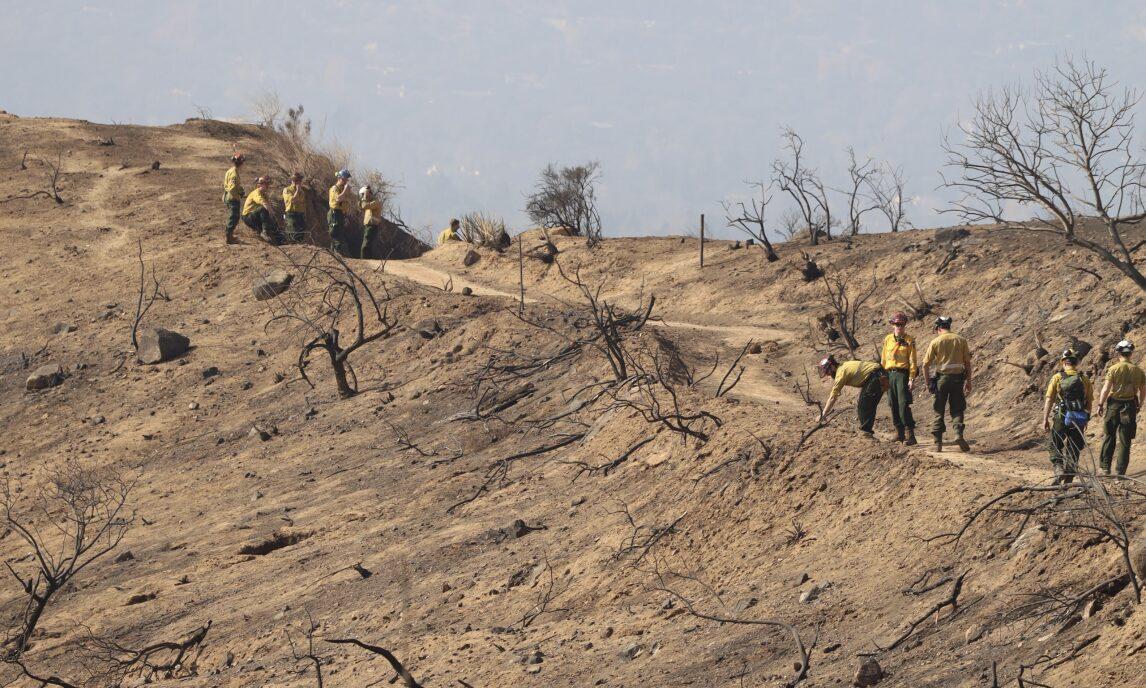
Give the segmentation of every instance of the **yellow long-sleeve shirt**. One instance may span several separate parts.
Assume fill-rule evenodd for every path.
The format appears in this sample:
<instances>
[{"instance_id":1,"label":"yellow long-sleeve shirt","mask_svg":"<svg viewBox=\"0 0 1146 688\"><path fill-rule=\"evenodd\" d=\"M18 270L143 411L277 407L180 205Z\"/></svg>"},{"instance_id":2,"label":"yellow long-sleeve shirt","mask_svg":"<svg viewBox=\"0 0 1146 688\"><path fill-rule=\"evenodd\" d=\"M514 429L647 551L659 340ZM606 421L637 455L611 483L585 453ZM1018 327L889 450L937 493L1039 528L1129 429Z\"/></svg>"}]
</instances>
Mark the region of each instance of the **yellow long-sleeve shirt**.
<instances>
[{"instance_id":1,"label":"yellow long-sleeve shirt","mask_svg":"<svg viewBox=\"0 0 1146 688\"><path fill-rule=\"evenodd\" d=\"M947 332L933 339L929 344L925 354L923 363L924 367L931 368L937 373L954 374L964 373L971 367L971 360L968 342L961 336L953 333Z\"/></svg>"},{"instance_id":2,"label":"yellow long-sleeve shirt","mask_svg":"<svg viewBox=\"0 0 1146 688\"><path fill-rule=\"evenodd\" d=\"M299 185L292 184L283 189L282 194L285 212L305 212L305 188Z\"/></svg>"},{"instance_id":3,"label":"yellow long-sleeve shirt","mask_svg":"<svg viewBox=\"0 0 1146 688\"><path fill-rule=\"evenodd\" d=\"M233 166L226 171L223 184L224 194L224 199L228 201L242 201L245 193L241 183L238 168Z\"/></svg>"},{"instance_id":4,"label":"yellow long-sleeve shirt","mask_svg":"<svg viewBox=\"0 0 1146 688\"><path fill-rule=\"evenodd\" d=\"M838 397L844 386L861 388L868 379L871 374L880 369L880 365L874 362L853 360L841 363L838 367L834 379L834 385L831 393L831 397Z\"/></svg>"},{"instance_id":5,"label":"yellow long-sleeve shirt","mask_svg":"<svg viewBox=\"0 0 1146 688\"><path fill-rule=\"evenodd\" d=\"M264 208L269 209L265 196L261 188L256 188L247 195L242 208L242 214L246 215L256 211L260 208Z\"/></svg>"},{"instance_id":6,"label":"yellow long-sleeve shirt","mask_svg":"<svg viewBox=\"0 0 1146 688\"><path fill-rule=\"evenodd\" d=\"M369 201L360 201L359 205L364 214L363 217L363 224L370 225L379 224L381 221L381 201L376 198Z\"/></svg>"},{"instance_id":7,"label":"yellow long-sleeve shirt","mask_svg":"<svg viewBox=\"0 0 1146 688\"><path fill-rule=\"evenodd\" d=\"M1061 382L1064 377L1075 375L1079 375L1083 383L1085 392L1085 404L1087 413L1091 413L1094 397L1092 383L1088 376L1080 373L1073 366L1064 366L1064 371L1053 375L1048 385L1046 394L1046 398L1050 400L1058 401Z\"/></svg>"},{"instance_id":8,"label":"yellow long-sleeve shirt","mask_svg":"<svg viewBox=\"0 0 1146 688\"><path fill-rule=\"evenodd\" d=\"M452 227L448 227L439 234L437 240L438 245L442 245L448 242L459 240L459 237Z\"/></svg>"},{"instance_id":9,"label":"yellow long-sleeve shirt","mask_svg":"<svg viewBox=\"0 0 1146 688\"><path fill-rule=\"evenodd\" d=\"M342 196L343 191L348 187L344 184L341 188L336 184L330 187L328 194L328 204L330 209L345 212L349 211L351 207L351 199L349 195Z\"/></svg>"},{"instance_id":10,"label":"yellow long-sleeve shirt","mask_svg":"<svg viewBox=\"0 0 1146 688\"><path fill-rule=\"evenodd\" d=\"M1128 361L1118 361L1107 368L1104 379L1111 384L1109 398L1124 401L1133 399L1137 396L1139 388L1146 383L1146 373L1138 366Z\"/></svg>"},{"instance_id":11,"label":"yellow long-sleeve shirt","mask_svg":"<svg viewBox=\"0 0 1146 688\"><path fill-rule=\"evenodd\" d=\"M890 333L885 338L881 352L881 366L887 370L908 370L910 379L917 375L918 362L914 337L905 334L902 338L907 344L900 344L894 333Z\"/></svg>"}]
</instances>

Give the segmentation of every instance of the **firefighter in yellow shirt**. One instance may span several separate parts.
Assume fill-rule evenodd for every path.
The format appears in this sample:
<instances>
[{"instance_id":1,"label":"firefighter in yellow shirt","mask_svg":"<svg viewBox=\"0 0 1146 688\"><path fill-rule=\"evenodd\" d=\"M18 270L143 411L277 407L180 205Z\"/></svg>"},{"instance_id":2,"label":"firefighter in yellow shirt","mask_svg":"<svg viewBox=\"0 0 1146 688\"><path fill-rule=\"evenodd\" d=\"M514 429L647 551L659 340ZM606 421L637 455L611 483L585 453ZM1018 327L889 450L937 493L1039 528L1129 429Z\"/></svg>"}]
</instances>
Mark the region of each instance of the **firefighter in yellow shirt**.
<instances>
[{"instance_id":1,"label":"firefighter in yellow shirt","mask_svg":"<svg viewBox=\"0 0 1146 688\"><path fill-rule=\"evenodd\" d=\"M929 343L923 362L923 373L934 396L934 408L936 415L932 428L936 451L941 451L945 428L944 413L949 409L955 434L955 442L963 453L971 450L964 438L966 397L972 388L972 369L968 343L966 339L951 332L952 318L940 315L935 322L936 337Z\"/></svg>"},{"instance_id":2,"label":"firefighter in yellow shirt","mask_svg":"<svg viewBox=\"0 0 1146 688\"><path fill-rule=\"evenodd\" d=\"M282 194L284 205L284 212L286 228L286 242L291 243L302 243L306 230L306 189L303 184L303 176L301 172L295 172L291 178L291 183L283 189Z\"/></svg>"},{"instance_id":3,"label":"firefighter in yellow shirt","mask_svg":"<svg viewBox=\"0 0 1146 688\"><path fill-rule=\"evenodd\" d=\"M1098 403L1098 414L1104 416L1104 437L1100 452L1100 468L1108 475L1117 449L1117 463L1115 467L1118 475L1125 475L1129 463L1131 442L1136 437L1137 413L1146 401L1146 375L1142 368L1130 361L1130 356L1134 350L1134 344L1127 340L1122 340L1114 346L1120 360L1108 366Z\"/></svg>"},{"instance_id":4,"label":"firefighter in yellow shirt","mask_svg":"<svg viewBox=\"0 0 1146 688\"><path fill-rule=\"evenodd\" d=\"M832 378L834 383L831 393L821 413L820 422L824 422L832 410L844 386L859 387L860 393L857 402L857 414L861 431L869 438L874 438L874 424L879 403L886 388L886 373L878 363L854 360L838 363L832 354L820 360L818 367L822 378Z\"/></svg>"},{"instance_id":5,"label":"firefighter in yellow shirt","mask_svg":"<svg viewBox=\"0 0 1146 688\"><path fill-rule=\"evenodd\" d=\"M351 188L348 183L351 175L347 169L342 169L336 175L336 181L330 188L328 194L328 226L331 244L331 249L343 255L347 255L347 247L345 241L345 236L347 213L350 209L353 197Z\"/></svg>"},{"instance_id":6,"label":"firefighter in yellow shirt","mask_svg":"<svg viewBox=\"0 0 1146 688\"><path fill-rule=\"evenodd\" d=\"M1062 370L1051 377L1046 393L1042 424L1043 429L1051 432L1050 441L1050 457L1055 475L1054 484L1069 484L1073 481L1077 468L1080 451L1085 442L1083 433L1090 416L1093 400L1093 389L1089 377L1077 370L1079 355L1072 349L1067 349L1060 357Z\"/></svg>"},{"instance_id":7,"label":"firefighter in yellow shirt","mask_svg":"<svg viewBox=\"0 0 1146 688\"><path fill-rule=\"evenodd\" d=\"M370 245L374 242L380 231L382 218L382 207L381 200L374 191L371 185L367 184L359 189L359 207L363 214L363 235L359 258L366 258Z\"/></svg>"},{"instance_id":8,"label":"firefighter in yellow shirt","mask_svg":"<svg viewBox=\"0 0 1146 688\"><path fill-rule=\"evenodd\" d=\"M453 241L460 241L461 239L459 232L460 226L459 220L455 219L451 219L449 227L441 232L438 236L438 245L440 246Z\"/></svg>"},{"instance_id":9,"label":"firefighter in yellow shirt","mask_svg":"<svg viewBox=\"0 0 1146 688\"><path fill-rule=\"evenodd\" d=\"M242 212L242 219L245 224L260 235L265 240L273 244L277 244L281 242L276 225L273 219L267 196L270 184L270 177L262 176L256 182L256 188L249 193L244 202Z\"/></svg>"},{"instance_id":10,"label":"firefighter in yellow shirt","mask_svg":"<svg viewBox=\"0 0 1146 688\"><path fill-rule=\"evenodd\" d=\"M239 171L245 160L241 153L235 153L231 158L232 166L226 171L223 186L223 201L228 210L228 217L225 236L227 244L237 243L234 237L234 231L240 220L241 208L245 194L240 178Z\"/></svg>"},{"instance_id":11,"label":"firefighter in yellow shirt","mask_svg":"<svg viewBox=\"0 0 1146 688\"><path fill-rule=\"evenodd\" d=\"M918 444L914 433L915 423L911 408L913 400L912 395L918 365L915 339L906 333L908 318L905 313L897 312L889 321L893 328L892 332L885 337L881 351L881 366L887 371L889 384L888 397L893 423L897 432L897 441L902 441L908 446Z\"/></svg>"}]
</instances>

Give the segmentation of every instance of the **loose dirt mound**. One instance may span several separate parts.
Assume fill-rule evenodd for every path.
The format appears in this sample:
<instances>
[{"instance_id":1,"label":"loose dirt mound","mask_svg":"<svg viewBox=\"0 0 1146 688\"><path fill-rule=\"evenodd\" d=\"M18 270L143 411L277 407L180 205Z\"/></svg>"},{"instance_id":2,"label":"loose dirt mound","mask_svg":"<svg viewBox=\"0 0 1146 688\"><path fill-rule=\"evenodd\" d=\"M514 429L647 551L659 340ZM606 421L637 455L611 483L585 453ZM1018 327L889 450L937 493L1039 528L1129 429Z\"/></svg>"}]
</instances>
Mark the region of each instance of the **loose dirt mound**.
<instances>
[{"instance_id":1,"label":"loose dirt mound","mask_svg":"<svg viewBox=\"0 0 1146 688\"><path fill-rule=\"evenodd\" d=\"M63 206L43 197L2 202L0 276L7 297L0 329L4 469L12 485L32 491L66 458L142 475L130 498L139 517L115 553L98 560L49 606L27 656L30 665L86 685L78 642L91 632L137 648L210 625L201 657L155 684L190 686L315 686L312 665L292 656L312 618L327 685L365 686L391 677L389 665L361 650L320 640L351 637L392 650L423 685L785 686L804 669L787 629L735 621L781 620L793 626L808 652L807 686L850 685L863 655L875 653L890 686L990 686L992 662L1012 686L1020 665L1051 657L1025 676L1055 686L1137 686L1146 663L1146 622L1128 587L1109 590L1094 607L1047 615L1029 604L1081 593L1120 573L1116 548L1104 539L1029 523L991 512L955 545L926 539L959 526L975 507L1010 487L1045 480L1049 471L1035 425L1049 364L1030 355L1039 337L1052 356L1072 335L1095 345L1083 366L1098 369L1112 339L1143 336L1142 297L1087 254L1026 236L975 229L949 246L923 230L833 243L813 251L820 266L859 285L876 279L878 308L863 317L861 354L870 354L887 313L916 298L915 286L975 344L981 371L968 420L973 454L938 453L857 438L848 413L795 447L814 416L793 389L818 354L821 284L802 281L800 253L780 245L781 262L714 241L700 270L693 239L609 239L591 254L576 238L554 237L562 270L581 263L583 278L626 309L655 293L660 320L625 336L625 345L652 372L662 362L675 400L660 386L652 407L639 383L617 384L597 340L571 348L567 333L583 331L577 293L552 264L526 259L526 313L519 318L516 251L491 252L465 269L461 244L438 249L415 262L357 263L360 276L387 301L399 328L352 358L361 394L340 401L324 362L314 356L312 389L298 376L299 332L268 321L276 300L256 301L250 285L288 260L247 233L239 246L225 247L218 186L234 144L249 152L248 176L260 174L257 140L247 128L204 124L143 128L0 116L0 200L41 188L43 168L17 169L25 147L33 159L61 152ZM157 300L144 322L189 336L192 350L168 364L137 365L129 344L139 277L137 241L169 300ZM762 344L731 391L715 398L726 370L750 338ZM26 392L28 372L54 362L70 373L56 388ZM5 618L14 625L23 610L21 589L13 580L3 591ZM2 539L4 558L22 572L31 564L16 537ZM928 614L965 572L957 611ZM656 416L686 414L702 437L682 435ZM1121 515L1141 538L1141 510ZM917 416L926 425L930 398L920 395ZM886 440L891 426L882 408L877 430ZM881 653L923 616L906 640ZM1139 446L1131 470L1146 466ZM912 329L924 341L927 317Z\"/></svg>"}]
</instances>

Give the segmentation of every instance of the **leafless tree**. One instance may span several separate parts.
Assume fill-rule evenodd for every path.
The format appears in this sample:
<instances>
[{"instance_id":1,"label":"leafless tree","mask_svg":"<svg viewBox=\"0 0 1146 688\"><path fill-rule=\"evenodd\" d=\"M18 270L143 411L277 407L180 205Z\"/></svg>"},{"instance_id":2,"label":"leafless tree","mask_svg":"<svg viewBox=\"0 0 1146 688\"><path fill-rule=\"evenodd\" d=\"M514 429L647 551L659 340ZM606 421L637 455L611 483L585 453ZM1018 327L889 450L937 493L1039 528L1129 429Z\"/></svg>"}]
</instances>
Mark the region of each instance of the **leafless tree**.
<instances>
[{"instance_id":1,"label":"leafless tree","mask_svg":"<svg viewBox=\"0 0 1146 688\"><path fill-rule=\"evenodd\" d=\"M737 228L755 240L760 242L764 248L766 257L769 262L780 260L767 235L765 224L765 210L772 199L771 188L762 182L746 182L753 190L753 196L749 200L747 204L743 201L732 202L728 201L722 202L728 226Z\"/></svg>"},{"instance_id":2,"label":"leafless tree","mask_svg":"<svg viewBox=\"0 0 1146 688\"><path fill-rule=\"evenodd\" d=\"M313 387L306 370L310 354L316 350L324 350L330 362L339 394L343 399L353 396L358 392L358 381L349 359L354 352L366 345L389 336L397 326L397 321L388 314L388 293L384 290L381 298L337 252L315 247L304 262L300 262L285 251L280 251L298 276L287 291L270 301L271 315L264 329L278 322L293 323L303 340L297 363L301 376Z\"/></svg>"},{"instance_id":3,"label":"leafless tree","mask_svg":"<svg viewBox=\"0 0 1146 688\"><path fill-rule=\"evenodd\" d=\"M780 227L778 231L781 237L787 242L791 242L797 239L805 230L803 226L803 219L801 213L797 210L792 208L784 212L780 219Z\"/></svg>"},{"instance_id":4,"label":"leafless tree","mask_svg":"<svg viewBox=\"0 0 1146 688\"><path fill-rule=\"evenodd\" d=\"M595 246L603 238L600 216L596 206L596 183L600 176L599 162L593 161L588 163L572 167L559 167L551 163L542 171L534 192L527 197L526 211L532 221L544 228L566 228L572 235L585 237L590 247Z\"/></svg>"},{"instance_id":5,"label":"leafless tree","mask_svg":"<svg viewBox=\"0 0 1146 688\"><path fill-rule=\"evenodd\" d=\"M1146 291L1146 277L1135 264L1135 251L1144 244L1128 245L1125 232L1146 217L1142 194L1146 164L1134 140L1134 111L1140 96L1132 90L1120 88L1105 70L1089 60L1065 57L1046 72L1037 73L1033 89L1005 88L979 96L971 119L960 127L964 141L944 143L948 164L959 176L945 180L946 186L961 193L952 210L968 221L988 221L1005 228L1052 234L1095 253ZM1106 231L1104 238L1080 230L1083 213L1096 216ZM1020 223L1008 217L1017 207L1036 209L1034 218Z\"/></svg>"},{"instance_id":6,"label":"leafless tree","mask_svg":"<svg viewBox=\"0 0 1146 688\"><path fill-rule=\"evenodd\" d=\"M170 301L170 297L163 290L157 278L153 264L151 270L151 285L148 284L146 267L143 257L142 239L137 239L137 257L139 264L139 281L137 293L137 307L131 330L131 342L134 350L138 352L139 347L138 336L138 331L143 319L157 300Z\"/></svg>"},{"instance_id":7,"label":"leafless tree","mask_svg":"<svg viewBox=\"0 0 1146 688\"><path fill-rule=\"evenodd\" d=\"M868 158L861 162L857 160L853 147L848 147L846 151L849 163L848 171L850 186L841 192L848 197L848 231L851 236L858 235L861 231L863 215L878 209L878 205L874 198L870 196L873 186L878 183L881 172L880 168L876 167L872 159Z\"/></svg>"},{"instance_id":8,"label":"leafless tree","mask_svg":"<svg viewBox=\"0 0 1146 688\"><path fill-rule=\"evenodd\" d=\"M306 625L299 631L306 645L296 646L291 634L292 628L288 628L286 632L287 639L290 646L293 660L297 663L305 663L312 666L315 674L316 688L324 688L324 680L322 670L322 659L317 653L314 646L314 634L318 627L309 611L305 611Z\"/></svg>"},{"instance_id":9,"label":"leafless tree","mask_svg":"<svg viewBox=\"0 0 1146 688\"><path fill-rule=\"evenodd\" d=\"M252 97L251 102L256 118L256 123L263 128L270 129L275 129L282 112L282 101L276 92L269 90L265 90Z\"/></svg>"},{"instance_id":10,"label":"leafless tree","mask_svg":"<svg viewBox=\"0 0 1146 688\"><path fill-rule=\"evenodd\" d=\"M821 234L830 240L833 221L826 189L820 177L814 169L807 167L803 155L803 141L793 128L784 128L782 135L788 159L777 158L773 163L773 181L780 189L788 194L795 204L811 245L818 245Z\"/></svg>"},{"instance_id":11,"label":"leafless tree","mask_svg":"<svg viewBox=\"0 0 1146 688\"><path fill-rule=\"evenodd\" d=\"M891 232L897 232L902 228L907 228L911 225L906 219L906 212L904 206L904 175L902 167L897 167L887 164L869 181L869 191L874 203L874 209L886 218Z\"/></svg>"},{"instance_id":12,"label":"leafless tree","mask_svg":"<svg viewBox=\"0 0 1146 688\"><path fill-rule=\"evenodd\" d=\"M826 274L822 276L825 294L821 302L831 308L831 322L838 333L840 339L853 357L860 346L858 338L861 323L860 314L868 300L875 294L878 285L873 275L871 284L867 289L857 290L850 286L846 279L837 272L830 277Z\"/></svg>"},{"instance_id":13,"label":"leafless tree","mask_svg":"<svg viewBox=\"0 0 1146 688\"><path fill-rule=\"evenodd\" d=\"M69 461L63 467L48 474L43 485L22 492L13 489L9 482L5 481L0 502L6 527L23 541L28 552L24 571L7 563L8 570L17 581L27 597L23 612L4 643L7 659L19 659L27 648L31 637L53 597L88 566L117 547L134 522L136 514L128 512L127 501L136 481L105 470L87 467Z\"/></svg>"},{"instance_id":14,"label":"leafless tree","mask_svg":"<svg viewBox=\"0 0 1146 688\"><path fill-rule=\"evenodd\" d=\"M385 658L395 672L395 677L391 680L391 684L401 678L406 688L422 688L421 685L391 651L381 647L365 643L355 638L344 638L340 639L328 639L324 641L333 644L353 645Z\"/></svg>"}]
</instances>

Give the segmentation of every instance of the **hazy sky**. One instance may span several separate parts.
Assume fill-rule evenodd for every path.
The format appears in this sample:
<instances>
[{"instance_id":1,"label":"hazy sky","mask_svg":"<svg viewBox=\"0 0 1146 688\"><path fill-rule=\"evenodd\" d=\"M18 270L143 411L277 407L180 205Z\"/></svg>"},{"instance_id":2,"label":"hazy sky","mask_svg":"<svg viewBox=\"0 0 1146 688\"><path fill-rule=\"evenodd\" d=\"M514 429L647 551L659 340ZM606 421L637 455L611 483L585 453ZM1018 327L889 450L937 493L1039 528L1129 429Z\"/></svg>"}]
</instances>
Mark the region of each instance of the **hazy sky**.
<instances>
[{"instance_id":1,"label":"hazy sky","mask_svg":"<svg viewBox=\"0 0 1146 688\"><path fill-rule=\"evenodd\" d=\"M254 1L196 2L69 2L0 0L0 108L16 113L150 124L180 122L204 106L219 118L251 117L253 96L274 90L285 104L302 103L329 136L352 147L359 164L378 168L401 184L400 204L408 223L441 226L452 216L478 209L501 213L515 230L525 225L523 196L547 162L601 161L601 210L607 234L676 234L695 228L700 212L719 225L721 199L742 193L744 180L765 178L778 151L780 126L790 124L804 136L808 158L829 184L844 185L844 147L904 166L913 200L909 218L922 227L954 220L937 216L941 137L979 89L1023 80L1064 52L1086 53L1129 85L1146 85L1146 7L1141 2L1001 1L709 1L633 0L560 2L415 0L391 2ZM783 210L778 201L769 215L777 221Z\"/></svg>"}]
</instances>

